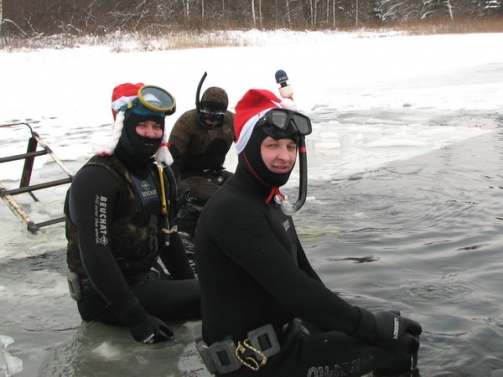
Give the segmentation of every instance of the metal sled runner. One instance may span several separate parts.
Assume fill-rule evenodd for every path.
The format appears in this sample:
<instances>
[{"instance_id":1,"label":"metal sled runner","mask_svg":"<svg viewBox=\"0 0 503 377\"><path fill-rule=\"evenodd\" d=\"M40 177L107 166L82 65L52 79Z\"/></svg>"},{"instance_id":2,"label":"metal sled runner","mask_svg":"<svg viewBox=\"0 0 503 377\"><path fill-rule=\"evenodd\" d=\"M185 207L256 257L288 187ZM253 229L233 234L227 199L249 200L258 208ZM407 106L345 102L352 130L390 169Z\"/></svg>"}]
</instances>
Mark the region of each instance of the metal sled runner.
<instances>
[{"instance_id":1,"label":"metal sled runner","mask_svg":"<svg viewBox=\"0 0 503 377\"><path fill-rule=\"evenodd\" d=\"M33 191L44 189L69 183L73 180L73 175L60 159L54 154L50 148L43 140L31 127L28 123L21 122L1 125L0 128L19 126L28 126L31 136L28 140L26 153L4 157L0 157L0 163L5 163L20 160L24 160L24 164L21 175L19 188L11 189L6 189L2 183L0 183L0 195L3 201L6 202L10 209L24 224L29 231L34 234L42 227L58 223L64 221L64 216L37 223L34 222L22 207L15 199L14 196L23 193L27 193L32 197L34 201L39 201L37 197L33 194ZM36 157L46 155L51 157L64 172L67 176L66 178L30 185L33 166Z\"/></svg>"}]
</instances>

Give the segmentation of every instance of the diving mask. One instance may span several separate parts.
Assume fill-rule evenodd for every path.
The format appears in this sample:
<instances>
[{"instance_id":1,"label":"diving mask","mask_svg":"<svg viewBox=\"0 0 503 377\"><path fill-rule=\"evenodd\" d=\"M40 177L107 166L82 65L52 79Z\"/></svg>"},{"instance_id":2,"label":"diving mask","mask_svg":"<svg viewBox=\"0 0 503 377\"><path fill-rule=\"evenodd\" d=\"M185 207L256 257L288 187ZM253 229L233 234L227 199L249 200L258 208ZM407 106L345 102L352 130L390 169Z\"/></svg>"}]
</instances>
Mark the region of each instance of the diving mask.
<instances>
[{"instance_id":1,"label":"diving mask","mask_svg":"<svg viewBox=\"0 0 503 377\"><path fill-rule=\"evenodd\" d=\"M274 126L274 128L269 136L276 138L280 138L289 136L293 134L308 135L312 133L312 126L309 117L297 112L288 109L278 108L273 108L265 114L262 118L258 120L256 127Z\"/></svg>"},{"instance_id":2,"label":"diving mask","mask_svg":"<svg viewBox=\"0 0 503 377\"><path fill-rule=\"evenodd\" d=\"M130 110L138 115L147 116L161 116L172 115L176 110L176 102L174 97L168 92L160 87L149 85L145 85L138 90L137 97L121 108L122 111Z\"/></svg>"}]
</instances>

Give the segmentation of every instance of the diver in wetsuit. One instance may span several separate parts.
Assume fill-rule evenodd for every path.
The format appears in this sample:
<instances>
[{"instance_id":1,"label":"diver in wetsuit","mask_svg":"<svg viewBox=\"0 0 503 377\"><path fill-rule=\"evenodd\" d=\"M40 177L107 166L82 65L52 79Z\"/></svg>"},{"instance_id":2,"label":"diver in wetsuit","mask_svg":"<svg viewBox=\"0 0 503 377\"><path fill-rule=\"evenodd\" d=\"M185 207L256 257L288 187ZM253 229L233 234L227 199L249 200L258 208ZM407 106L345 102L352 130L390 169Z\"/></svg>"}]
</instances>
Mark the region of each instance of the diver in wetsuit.
<instances>
[{"instance_id":1,"label":"diver in wetsuit","mask_svg":"<svg viewBox=\"0 0 503 377\"><path fill-rule=\"evenodd\" d=\"M179 117L172 129L169 138L169 149L174 160L172 168L177 178L178 191L182 194L188 190L187 197L190 203L202 207L213 194L232 174L224 168L225 157L234 140L234 114L227 110L228 104L228 95L221 87L209 87L203 94L200 101L197 97L196 109L189 110Z\"/></svg>"},{"instance_id":2,"label":"diver in wetsuit","mask_svg":"<svg viewBox=\"0 0 503 377\"><path fill-rule=\"evenodd\" d=\"M279 99L269 91L252 89L248 91L236 106L235 130L237 138L238 165L234 175L207 203L200 217L195 238L195 261L201 288L202 314L202 332L196 332L196 346L208 370L219 376L265 376L272 377L359 376L373 371L375 375L392 376L414 370L421 326L416 322L393 311L381 311L372 313L364 308L353 306L326 287L310 264L299 240L290 213L300 207L285 200L279 188L287 183L299 153L301 162L306 158L304 135L311 133L311 121L305 116L292 110L293 106L285 99Z\"/></svg>"},{"instance_id":3,"label":"diver in wetsuit","mask_svg":"<svg viewBox=\"0 0 503 377\"><path fill-rule=\"evenodd\" d=\"M173 174L167 165L171 162L164 133L165 115L171 115L175 109L175 99L161 88L140 84L123 84L115 88L113 94L114 134L103 152L92 157L77 174L68 192L65 204L67 246L67 258L71 293L76 300L79 312L84 321L95 321L110 325L127 325L134 339L143 343L155 343L171 339L174 334L167 321L200 318L200 297L199 284L189 263L182 241L173 224L175 214L176 188Z\"/></svg>"}]
</instances>

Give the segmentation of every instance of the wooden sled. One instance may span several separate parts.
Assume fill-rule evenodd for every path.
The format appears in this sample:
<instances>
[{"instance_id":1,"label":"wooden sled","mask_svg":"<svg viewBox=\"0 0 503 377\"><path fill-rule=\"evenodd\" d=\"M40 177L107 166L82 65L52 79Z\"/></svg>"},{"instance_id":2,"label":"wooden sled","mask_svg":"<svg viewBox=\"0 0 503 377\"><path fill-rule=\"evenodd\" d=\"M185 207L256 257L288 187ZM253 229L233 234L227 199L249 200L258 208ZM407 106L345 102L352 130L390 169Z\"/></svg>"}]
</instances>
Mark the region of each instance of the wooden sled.
<instances>
[{"instance_id":1,"label":"wooden sled","mask_svg":"<svg viewBox=\"0 0 503 377\"><path fill-rule=\"evenodd\" d=\"M15 200L14 196L23 193L28 193L35 201L39 201L32 191L35 191L69 183L73 180L73 174L53 152L50 148L43 140L31 127L28 123L20 122L10 124L0 125L0 128L18 126L25 126L29 128L31 136L28 140L27 151L22 154L4 157L0 157L0 163L4 163L19 160L24 160L24 165L21 175L19 188L8 190L0 181L0 195L3 201L6 202L10 209L23 223L30 232L34 234L42 227L58 223L65 220L64 216L37 223L33 221L19 203ZM68 177L62 179L30 185L33 166L36 157L44 155L48 155L55 161ZM41 149L37 150L40 145Z\"/></svg>"}]
</instances>

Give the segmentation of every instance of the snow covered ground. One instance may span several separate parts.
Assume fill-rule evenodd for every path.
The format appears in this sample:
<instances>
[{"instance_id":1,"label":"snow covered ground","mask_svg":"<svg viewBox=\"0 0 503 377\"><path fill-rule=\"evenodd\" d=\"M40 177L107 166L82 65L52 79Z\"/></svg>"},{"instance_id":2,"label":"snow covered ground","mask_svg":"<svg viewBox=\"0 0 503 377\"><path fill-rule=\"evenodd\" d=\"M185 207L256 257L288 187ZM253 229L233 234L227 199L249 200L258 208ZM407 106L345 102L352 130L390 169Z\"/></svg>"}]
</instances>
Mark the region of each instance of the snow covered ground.
<instances>
[{"instance_id":1,"label":"snow covered ground","mask_svg":"<svg viewBox=\"0 0 503 377\"><path fill-rule=\"evenodd\" d=\"M503 55L498 47L503 45L503 34L432 35L427 36L380 35L369 33L261 32L251 31L238 36L251 42L249 47L238 47L140 52L131 44L130 52L114 52L113 46L82 46L78 48L11 52L0 51L0 125L20 121L36 120L32 126L74 173L110 135L112 117L110 102L113 87L123 82L142 82L163 87L176 96L177 112L167 123L172 125L177 116L194 107L197 84L205 71L209 74L202 88L221 86L229 93L230 111L249 88L277 90L274 75L277 69L285 70L295 91L294 97L300 110L313 118L314 132L307 140L310 184L358 178L390 162L408 159L492 131L501 124L503 113ZM31 328L45 320L48 328L60 331L54 323L58 320L70 327L79 325L75 315L48 320L44 314L53 299L61 301L66 292L66 283L61 271L44 270L36 272L50 288L38 285L0 281L0 310L5 314L0 321L0 335L8 335L8 327ZM65 249L63 226L50 226L34 236L25 230L4 204L0 209L2 223L0 261L21 260ZM55 189L39 203L24 201L34 219L41 220L60 214L66 186ZM26 147L27 131L22 128L0 128L0 157L22 153ZM18 184L21 163L0 164L0 182L7 187ZM36 159L34 176L41 179L54 178L56 166L46 157ZM226 166L233 169L237 160L231 150ZM23 347L24 339L14 339L14 346ZM38 307L37 313L22 314L31 307ZM47 343L48 350L58 342L49 339ZM16 301L22 296L25 303ZM36 363L27 359L24 364Z\"/></svg>"}]
</instances>

